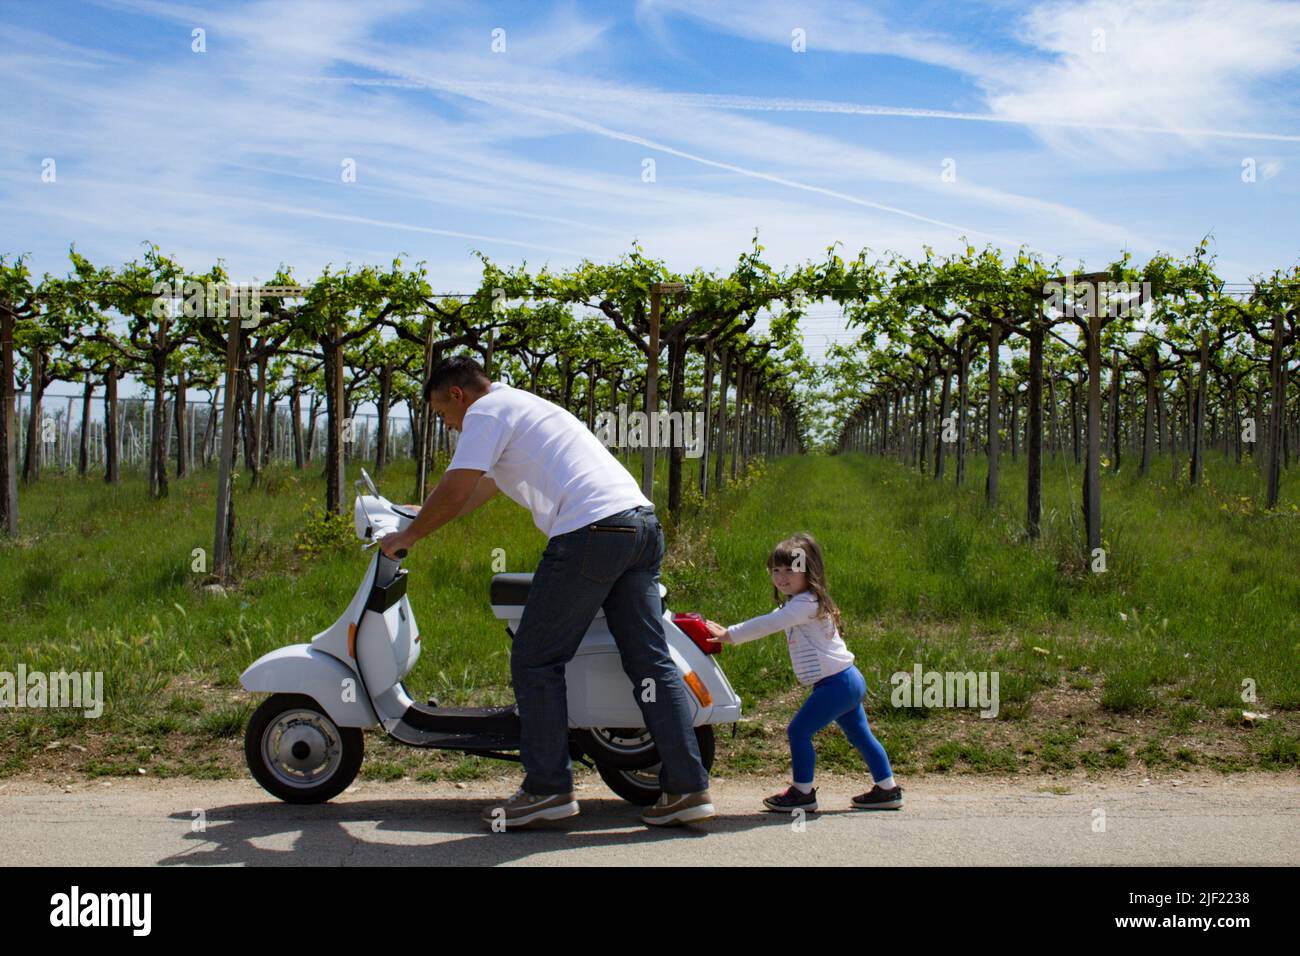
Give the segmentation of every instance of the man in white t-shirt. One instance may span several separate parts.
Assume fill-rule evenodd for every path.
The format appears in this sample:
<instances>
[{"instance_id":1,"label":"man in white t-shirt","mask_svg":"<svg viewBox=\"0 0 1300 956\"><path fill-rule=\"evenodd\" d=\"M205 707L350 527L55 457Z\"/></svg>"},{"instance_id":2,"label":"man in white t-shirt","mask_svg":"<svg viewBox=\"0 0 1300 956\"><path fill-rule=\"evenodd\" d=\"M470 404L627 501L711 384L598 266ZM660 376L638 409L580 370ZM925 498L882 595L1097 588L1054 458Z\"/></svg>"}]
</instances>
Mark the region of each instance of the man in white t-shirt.
<instances>
[{"instance_id":1,"label":"man in white t-shirt","mask_svg":"<svg viewBox=\"0 0 1300 956\"><path fill-rule=\"evenodd\" d=\"M675 824L710 818L714 812L681 677L671 659L660 616L659 573L664 551L664 536L652 506L629 473L585 425L563 408L529 392L489 380L481 367L469 358L459 357L440 362L425 385L424 398L461 437L446 471L406 531L383 538L380 546L390 557L455 518L473 511L499 491L530 510L535 525L550 539L536 571L512 647L511 670L521 724L521 758L527 776L511 800L483 809L485 823L503 815L507 828L579 813L572 787L565 672L597 610L603 608L633 688L650 679L657 690L651 703L634 694L662 759L660 802L644 811L641 819L649 825Z\"/></svg>"}]
</instances>

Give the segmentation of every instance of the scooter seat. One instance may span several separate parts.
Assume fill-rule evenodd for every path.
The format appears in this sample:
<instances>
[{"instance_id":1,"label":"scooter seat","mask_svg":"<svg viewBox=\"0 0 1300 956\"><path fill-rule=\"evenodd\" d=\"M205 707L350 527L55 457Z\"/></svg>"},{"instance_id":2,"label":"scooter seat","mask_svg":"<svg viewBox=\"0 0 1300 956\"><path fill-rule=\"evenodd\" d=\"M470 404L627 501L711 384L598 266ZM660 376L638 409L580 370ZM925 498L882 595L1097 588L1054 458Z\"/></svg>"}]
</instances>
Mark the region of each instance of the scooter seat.
<instances>
[{"instance_id":1,"label":"scooter seat","mask_svg":"<svg viewBox=\"0 0 1300 956\"><path fill-rule=\"evenodd\" d=\"M530 573L500 573L493 576L490 586L490 604L494 606L522 606L526 604L534 575ZM661 607L666 608L667 588L660 582Z\"/></svg>"},{"instance_id":2,"label":"scooter seat","mask_svg":"<svg viewBox=\"0 0 1300 956\"><path fill-rule=\"evenodd\" d=\"M512 605L523 606L526 602L533 577L533 573L501 573L493 576L490 587L490 604L495 605Z\"/></svg>"}]
</instances>

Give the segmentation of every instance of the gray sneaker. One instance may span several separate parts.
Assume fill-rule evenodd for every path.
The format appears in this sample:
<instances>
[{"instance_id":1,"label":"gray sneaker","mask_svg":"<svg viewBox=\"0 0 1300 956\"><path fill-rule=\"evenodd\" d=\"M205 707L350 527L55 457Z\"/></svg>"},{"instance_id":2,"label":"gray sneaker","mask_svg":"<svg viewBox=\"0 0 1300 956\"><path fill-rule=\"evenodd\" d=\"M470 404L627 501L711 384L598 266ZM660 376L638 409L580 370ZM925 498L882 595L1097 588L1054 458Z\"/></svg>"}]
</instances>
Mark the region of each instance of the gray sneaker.
<instances>
[{"instance_id":1,"label":"gray sneaker","mask_svg":"<svg viewBox=\"0 0 1300 956\"><path fill-rule=\"evenodd\" d=\"M494 804L484 808L480 816L484 822L494 825L500 819L506 828L527 826L537 821L563 819L579 814L579 809L573 791L566 794L538 795L529 793L520 787L513 796L506 801Z\"/></svg>"},{"instance_id":2,"label":"gray sneaker","mask_svg":"<svg viewBox=\"0 0 1300 956\"><path fill-rule=\"evenodd\" d=\"M694 793L686 794L676 794L662 793L658 801L642 812L641 819L645 824L653 826L668 825L677 825L709 819L715 816L715 812L708 789Z\"/></svg>"},{"instance_id":3,"label":"gray sneaker","mask_svg":"<svg viewBox=\"0 0 1300 956\"><path fill-rule=\"evenodd\" d=\"M901 809L903 802L903 789L899 786L886 790L877 785L873 784L872 790L851 798L851 805L854 809L867 810L894 810Z\"/></svg>"}]
</instances>

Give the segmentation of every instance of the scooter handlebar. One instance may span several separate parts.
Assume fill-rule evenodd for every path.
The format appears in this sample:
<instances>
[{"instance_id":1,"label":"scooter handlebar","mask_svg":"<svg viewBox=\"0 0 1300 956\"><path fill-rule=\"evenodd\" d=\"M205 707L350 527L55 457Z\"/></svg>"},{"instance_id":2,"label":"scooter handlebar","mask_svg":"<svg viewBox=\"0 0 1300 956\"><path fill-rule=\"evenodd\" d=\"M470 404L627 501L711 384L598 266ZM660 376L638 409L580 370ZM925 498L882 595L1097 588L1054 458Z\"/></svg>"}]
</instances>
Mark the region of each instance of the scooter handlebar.
<instances>
[{"instance_id":1,"label":"scooter handlebar","mask_svg":"<svg viewBox=\"0 0 1300 956\"><path fill-rule=\"evenodd\" d=\"M396 562L405 558L409 554L408 549L399 549L393 553L391 559L383 549L382 544L383 538L375 540L374 544L377 546L379 556L384 559Z\"/></svg>"}]
</instances>

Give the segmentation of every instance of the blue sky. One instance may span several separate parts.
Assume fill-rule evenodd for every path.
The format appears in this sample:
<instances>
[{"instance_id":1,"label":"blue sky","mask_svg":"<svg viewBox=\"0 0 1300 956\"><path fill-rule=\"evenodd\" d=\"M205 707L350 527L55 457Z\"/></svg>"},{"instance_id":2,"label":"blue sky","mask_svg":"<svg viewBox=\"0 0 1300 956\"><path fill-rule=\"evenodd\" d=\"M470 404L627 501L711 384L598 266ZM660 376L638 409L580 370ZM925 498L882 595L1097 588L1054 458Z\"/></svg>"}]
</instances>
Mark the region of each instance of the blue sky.
<instances>
[{"instance_id":1,"label":"blue sky","mask_svg":"<svg viewBox=\"0 0 1300 956\"><path fill-rule=\"evenodd\" d=\"M1070 265L1102 266L1127 248L1140 260L1159 249L1183 255L1211 231L1223 276L1234 281L1297 262L1300 4L1275 2L855 3L787 0L647 0L637 3L268 2L196 4L124 1L0 3L0 72L6 94L0 120L0 252L31 252L34 272L65 272L70 242L94 261L114 264L138 256L146 238L197 270L222 257L237 280L267 279L283 261L307 278L327 264L426 260L436 289L456 292L476 286L476 248L498 262L563 265L617 259L635 240L674 269L729 268L757 230L771 263L794 265L841 241L846 252L953 250L964 236L1013 250L1021 243ZM817 358L840 327L833 310L820 307L806 322L808 351ZM56 182L40 181L45 158L56 160ZM193 29L205 30L206 53L192 51ZM342 182L342 162L356 161L356 182ZM493 30L504 31L505 50L493 52ZM654 182L642 181L645 160L655 161ZM1254 161L1254 182L1241 181L1245 161Z\"/></svg>"}]
</instances>

